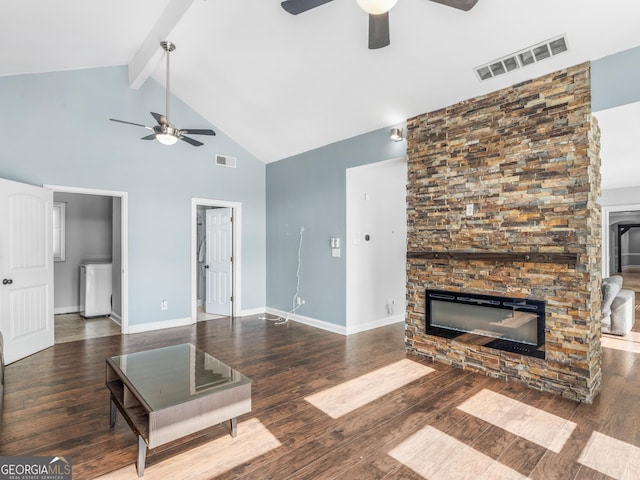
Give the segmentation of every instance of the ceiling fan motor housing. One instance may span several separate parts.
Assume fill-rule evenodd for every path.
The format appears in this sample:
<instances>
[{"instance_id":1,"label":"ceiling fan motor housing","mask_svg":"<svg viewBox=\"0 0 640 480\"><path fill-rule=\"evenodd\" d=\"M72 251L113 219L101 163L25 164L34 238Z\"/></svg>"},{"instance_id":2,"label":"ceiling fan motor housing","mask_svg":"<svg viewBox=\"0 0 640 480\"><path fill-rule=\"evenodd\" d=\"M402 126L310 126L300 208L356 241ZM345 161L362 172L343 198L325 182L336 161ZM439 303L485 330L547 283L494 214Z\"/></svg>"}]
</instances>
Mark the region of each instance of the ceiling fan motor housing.
<instances>
[{"instance_id":1,"label":"ceiling fan motor housing","mask_svg":"<svg viewBox=\"0 0 640 480\"><path fill-rule=\"evenodd\" d=\"M174 43L167 41L162 41L160 44L163 49L168 52L174 51L176 49L176 45Z\"/></svg>"}]
</instances>

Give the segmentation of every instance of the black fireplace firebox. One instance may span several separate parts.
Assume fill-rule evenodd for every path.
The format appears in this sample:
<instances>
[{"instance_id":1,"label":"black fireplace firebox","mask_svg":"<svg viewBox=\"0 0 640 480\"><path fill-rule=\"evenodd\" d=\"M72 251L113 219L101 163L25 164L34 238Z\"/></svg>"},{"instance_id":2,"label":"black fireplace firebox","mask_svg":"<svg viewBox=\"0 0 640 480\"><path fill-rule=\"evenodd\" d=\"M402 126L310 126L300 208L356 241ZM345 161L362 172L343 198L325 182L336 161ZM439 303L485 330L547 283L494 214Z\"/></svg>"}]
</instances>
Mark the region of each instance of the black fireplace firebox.
<instances>
[{"instance_id":1,"label":"black fireplace firebox","mask_svg":"<svg viewBox=\"0 0 640 480\"><path fill-rule=\"evenodd\" d=\"M463 342L539 358L545 358L545 302L540 300L525 299L426 289L426 334L452 339Z\"/></svg>"}]
</instances>

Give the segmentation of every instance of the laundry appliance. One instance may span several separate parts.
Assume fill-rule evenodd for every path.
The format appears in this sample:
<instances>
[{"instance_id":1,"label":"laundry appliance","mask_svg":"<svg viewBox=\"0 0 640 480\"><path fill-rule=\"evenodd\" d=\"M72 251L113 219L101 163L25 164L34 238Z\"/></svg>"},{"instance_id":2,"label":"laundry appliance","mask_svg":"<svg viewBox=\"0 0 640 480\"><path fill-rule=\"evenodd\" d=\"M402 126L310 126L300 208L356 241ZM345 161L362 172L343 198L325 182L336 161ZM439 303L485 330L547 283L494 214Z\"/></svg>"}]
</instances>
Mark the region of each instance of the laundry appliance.
<instances>
[{"instance_id":1,"label":"laundry appliance","mask_svg":"<svg viewBox=\"0 0 640 480\"><path fill-rule=\"evenodd\" d=\"M106 316L111 314L112 282L112 263L87 263L80 266L80 315L84 317Z\"/></svg>"}]
</instances>

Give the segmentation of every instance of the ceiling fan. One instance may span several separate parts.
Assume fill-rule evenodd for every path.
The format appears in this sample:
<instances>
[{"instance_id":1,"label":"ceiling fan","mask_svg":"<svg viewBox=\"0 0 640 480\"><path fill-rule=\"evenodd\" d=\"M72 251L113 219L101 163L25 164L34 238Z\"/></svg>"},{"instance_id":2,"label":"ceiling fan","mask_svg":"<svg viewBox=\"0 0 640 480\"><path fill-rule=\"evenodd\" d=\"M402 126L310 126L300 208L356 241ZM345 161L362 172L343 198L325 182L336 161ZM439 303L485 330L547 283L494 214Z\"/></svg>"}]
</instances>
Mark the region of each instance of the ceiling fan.
<instances>
[{"instance_id":1,"label":"ceiling fan","mask_svg":"<svg viewBox=\"0 0 640 480\"><path fill-rule=\"evenodd\" d=\"M142 127L155 133L142 137L143 140L151 140L156 139L161 143L167 145L173 145L179 140L184 141L194 146L200 146L204 143L188 137L184 134L197 135L216 135L214 131L210 129L179 129L169 121L170 80L169 72L170 68L169 58L171 51L175 50L176 46L170 42L164 41L159 44L166 52L166 115L150 112L158 124L153 127L141 124L110 118L109 120L116 122L138 126Z\"/></svg>"},{"instance_id":2,"label":"ceiling fan","mask_svg":"<svg viewBox=\"0 0 640 480\"><path fill-rule=\"evenodd\" d=\"M397 2L399 0L357 0L357 2L362 9L369 14L369 49L377 49L385 47L390 44L389 22L389 12ZM302 13L329 2L333 0L286 0L281 2L283 9L289 13L295 15ZM478 0L431 0L431 1L462 10L467 11L474 7Z\"/></svg>"}]
</instances>

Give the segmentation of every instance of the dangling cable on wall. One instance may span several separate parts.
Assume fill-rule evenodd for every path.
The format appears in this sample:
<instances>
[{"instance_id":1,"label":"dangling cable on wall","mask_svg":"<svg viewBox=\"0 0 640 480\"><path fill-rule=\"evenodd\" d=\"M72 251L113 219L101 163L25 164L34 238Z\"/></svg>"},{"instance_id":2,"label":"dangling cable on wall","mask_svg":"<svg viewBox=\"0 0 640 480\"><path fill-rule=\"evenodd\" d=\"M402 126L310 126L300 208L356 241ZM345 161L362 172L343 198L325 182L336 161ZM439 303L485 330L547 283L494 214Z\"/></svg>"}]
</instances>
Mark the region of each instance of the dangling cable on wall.
<instances>
[{"instance_id":1,"label":"dangling cable on wall","mask_svg":"<svg viewBox=\"0 0 640 480\"><path fill-rule=\"evenodd\" d=\"M300 293L301 275L301 256L303 240L304 227L301 227L299 234L299 242L297 254L296 284L296 288L292 303L292 308L285 317L280 316L273 318L266 316L259 317L259 319L274 321L276 325L286 324L290 319L289 315L293 314L300 308L301 304L296 303Z\"/></svg>"}]
</instances>

